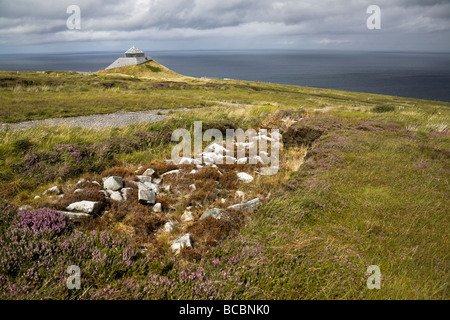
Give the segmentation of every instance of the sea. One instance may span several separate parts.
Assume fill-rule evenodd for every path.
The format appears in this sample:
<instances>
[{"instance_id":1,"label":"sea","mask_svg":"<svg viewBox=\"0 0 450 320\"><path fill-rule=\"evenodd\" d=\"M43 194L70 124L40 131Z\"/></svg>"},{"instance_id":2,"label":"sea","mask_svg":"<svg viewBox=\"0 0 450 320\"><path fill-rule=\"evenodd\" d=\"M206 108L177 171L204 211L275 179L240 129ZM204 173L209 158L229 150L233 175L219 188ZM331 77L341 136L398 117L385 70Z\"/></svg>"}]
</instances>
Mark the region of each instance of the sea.
<instances>
[{"instance_id":1,"label":"sea","mask_svg":"<svg viewBox=\"0 0 450 320\"><path fill-rule=\"evenodd\" d=\"M157 51L153 52L144 50L148 56L176 72L187 76L255 81L362 92L450 102L450 53L396 52L313 51L288 51L266 50L230 51ZM105 68L117 58L123 56L123 52L84 52L78 53L0 54L0 70L21 71L68 70L86 72L93 72Z\"/></svg>"}]
</instances>

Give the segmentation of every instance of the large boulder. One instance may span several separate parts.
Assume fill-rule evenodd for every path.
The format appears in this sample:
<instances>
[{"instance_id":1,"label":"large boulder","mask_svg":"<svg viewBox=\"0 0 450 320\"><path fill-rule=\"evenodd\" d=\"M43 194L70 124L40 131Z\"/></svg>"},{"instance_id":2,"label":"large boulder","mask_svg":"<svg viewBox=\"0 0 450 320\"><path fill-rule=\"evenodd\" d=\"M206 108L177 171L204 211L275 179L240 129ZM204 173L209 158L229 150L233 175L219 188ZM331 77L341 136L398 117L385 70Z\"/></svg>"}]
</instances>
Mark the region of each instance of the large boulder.
<instances>
[{"instance_id":1,"label":"large boulder","mask_svg":"<svg viewBox=\"0 0 450 320\"><path fill-rule=\"evenodd\" d=\"M122 177L116 176L111 176L104 181L104 188L108 190L115 191L117 191L123 188L123 181Z\"/></svg>"},{"instance_id":2,"label":"large boulder","mask_svg":"<svg viewBox=\"0 0 450 320\"><path fill-rule=\"evenodd\" d=\"M227 212L223 209L213 208L215 209L210 209L204 212L200 218L200 220L207 219L205 218L211 217L211 218L219 220L227 215Z\"/></svg>"},{"instance_id":3,"label":"large boulder","mask_svg":"<svg viewBox=\"0 0 450 320\"><path fill-rule=\"evenodd\" d=\"M258 197L254 199L247 202L233 205L228 207L230 209L238 210L247 212L251 212L255 210L257 207L261 205L261 201Z\"/></svg>"},{"instance_id":4,"label":"large boulder","mask_svg":"<svg viewBox=\"0 0 450 320\"><path fill-rule=\"evenodd\" d=\"M188 233L183 236L177 239L173 242L171 247L174 252L178 254L183 248L192 247L192 245L190 235L189 233Z\"/></svg>"},{"instance_id":5,"label":"large boulder","mask_svg":"<svg viewBox=\"0 0 450 320\"><path fill-rule=\"evenodd\" d=\"M70 204L67 208L66 206L66 210L73 212L80 212L88 214L95 214L100 212L102 206L101 202L87 201L79 201L81 202L77 202Z\"/></svg>"}]
</instances>

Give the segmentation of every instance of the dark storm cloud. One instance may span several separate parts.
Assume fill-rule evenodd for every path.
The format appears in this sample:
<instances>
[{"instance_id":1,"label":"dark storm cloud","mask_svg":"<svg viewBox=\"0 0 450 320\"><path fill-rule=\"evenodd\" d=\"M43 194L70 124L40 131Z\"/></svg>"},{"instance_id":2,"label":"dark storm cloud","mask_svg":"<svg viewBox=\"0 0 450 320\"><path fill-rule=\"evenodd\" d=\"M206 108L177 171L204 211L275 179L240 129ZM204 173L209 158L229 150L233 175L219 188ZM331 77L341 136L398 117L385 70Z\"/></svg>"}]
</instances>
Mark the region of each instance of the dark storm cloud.
<instances>
[{"instance_id":1,"label":"dark storm cloud","mask_svg":"<svg viewBox=\"0 0 450 320\"><path fill-rule=\"evenodd\" d=\"M15 1L0 1L0 50L17 46L34 46L57 45L72 50L77 43L84 48L102 43L103 47L122 46L124 42L151 43L153 47L178 49L212 48L251 48L256 47L279 48L321 48L325 47L357 49L397 49L401 48L420 49L426 45L429 50L450 50L450 2L442 0L360 0L345 1L323 0L140 0L88 1L83 0ZM373 4L380 6L382 11L382 30L370 31L366 28L367 7ZM67 30L67 7L72 4L79 5L82 15L81 30Z\"/></svg>"}]
</instances>

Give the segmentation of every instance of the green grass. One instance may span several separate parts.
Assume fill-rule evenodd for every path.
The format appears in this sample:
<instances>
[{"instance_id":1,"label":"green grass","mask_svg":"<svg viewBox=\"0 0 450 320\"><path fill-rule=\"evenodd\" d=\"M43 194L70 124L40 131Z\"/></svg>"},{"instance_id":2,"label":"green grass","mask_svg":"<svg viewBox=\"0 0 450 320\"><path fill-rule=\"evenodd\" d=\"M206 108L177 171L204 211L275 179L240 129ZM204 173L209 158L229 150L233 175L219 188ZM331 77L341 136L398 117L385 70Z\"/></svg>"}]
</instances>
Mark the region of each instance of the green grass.
<instances>
[{"instance_id":1,"label":"green grass","mask_svg":"<svg viewBox=\"0 0 450 320\"><path fill-rule=\"evenodd\" d=\"M21 131L0 131L0 191L4 199L17 204L33 203L33 197L52 185L77 179L88 172L67 176L51 181L29 183L30 176L19 173L14 167L34 152L49 152L60 143L87 147L106 144L109 139L134 139L136 132L171 132L177 128L191 129L195 120L217 124L233 122L243 128L257 127L272 120L278 110L302 110L306 118L294 126L317 130L323 133L308 150L305 162L296 173L283 171L278 177L260 177L251 192L262 193L270 198L257 213L248 217L237 234L208 251L199 262L176 256L168 269L152 271L176 282L175 286L165 292L135 294L135 298L204 299L211 297L224 299L449 299L449 185L450 149L449 126L450 120L449 103L368 94L250 82L197 79L180 76L154 63L151 68L161 68L160 73L143 66L86 75L68 72L22 73L0 72L0 121L8 122L113 112L119 110L130 111L187 107L192 111L171 113L172 118L158 123L100 130L57 127L53 128L37 128ZM102 169L119 165L132 168L169 158L172 144L149 139L145 147L116 153L102 163ZM113 281L90 279L93 293L85 296L96 297L95 291L112 286L116 293L110 298L129 298L131 293L123 288L123 283L129 280L146 282L147 266L136 271L135 276ZM379 265L382 275L381 290L369 290L366 286L366 270L369 265ZM183 281L185 272L202 274L201 278ZM166 265L168 259L155 257L155 265ZM53 298L67 298L62 292L53 292ZM286 149L282 152L288 158L296 153Z\"/></svg>"}]
</instances>

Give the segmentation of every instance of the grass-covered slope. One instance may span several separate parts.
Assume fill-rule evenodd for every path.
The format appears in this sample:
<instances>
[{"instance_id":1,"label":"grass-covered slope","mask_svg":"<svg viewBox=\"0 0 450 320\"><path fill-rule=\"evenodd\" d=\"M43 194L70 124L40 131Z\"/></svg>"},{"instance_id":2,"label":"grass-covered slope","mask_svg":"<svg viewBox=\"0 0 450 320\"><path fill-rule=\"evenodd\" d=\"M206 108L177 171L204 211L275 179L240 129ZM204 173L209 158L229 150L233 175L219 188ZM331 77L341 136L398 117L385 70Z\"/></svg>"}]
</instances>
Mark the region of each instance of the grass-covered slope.
<instances>
[{"instance_id":1,"label":"grass-covered slope","mask_svg":"<svg viewBox=\"0 0 450 320\"><path fill-rule=\"evenodd\" d=\"M76 228L51 212L33 210L18 214L14 207L1 206L0 267L0 298L34 298L209 299L449 299L449 231L450 104L386 96L259 83L185 78L172 80L150 77L155 71L142 66L88 75L64 72L36 73L0 72L0 118L6 122L70 115L93 114L125 110L190 107L191 111L170 114L173 118L157 123L99 130L60 127L0 132L0 196L8 202L37 208L45 201L51 206L59 206L59 200L41 194L52 185L67 186L82 178L95 180L110 174L133 174L138 167L151 165L161 171L173 145L169 136L176 127L192 130L193 121L201 120L210 128L282 128L284 146L281 152L281 169L276 176L257 177L252 185L236 184L209 173L195 179L202 181L195 196L208 206L219 203L222 197L229 201L227 191L238 189L245 191L249 198L260 196L265 202L256 213L243 215L238 223L230 225L196 223L189 229L194 238L194 248L174 256L169 249L171 237L153 231L167 218L177 219L192 196L185 190L192 180L178 181L182 199L166 198L167 203L177 206L172 212L157 216L136 204L127 208L110 205L111 214ZM70 291L65 287L66 267L74 263L83 269L82 291ZM369 290L366 285L368 265L379 265L382 275L381 290ZM228 188L207 199L205 195L215 178ZM34 217L56 222L51 227L37 222Z\"/></svg>"},{"instance_id":2,"label":"grass-covered slope","mask_svg":"<svg viewBox=\"0 0 450 320\"><path fill-rule=\"evenodd\" d=\"M193 79L179 74L156 62L153 60L151 61L144 64L128 66L106 70L100 70L95 74L104 75L116 75L120 76L124 75L128 75L132 77L136 77L155 80L167 81L189 79Z\"/></svg>"}]
</instances>

